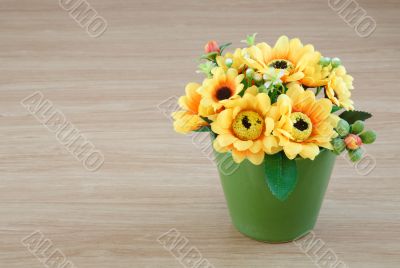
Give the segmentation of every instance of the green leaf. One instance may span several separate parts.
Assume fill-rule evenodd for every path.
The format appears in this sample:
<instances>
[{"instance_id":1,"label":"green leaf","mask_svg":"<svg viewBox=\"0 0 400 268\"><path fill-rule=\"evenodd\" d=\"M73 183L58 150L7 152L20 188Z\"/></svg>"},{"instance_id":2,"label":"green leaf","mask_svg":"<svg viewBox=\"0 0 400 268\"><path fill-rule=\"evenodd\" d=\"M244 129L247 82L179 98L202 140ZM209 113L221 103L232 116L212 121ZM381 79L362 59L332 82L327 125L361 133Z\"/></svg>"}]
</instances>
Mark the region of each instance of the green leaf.
<instances>
[{"instance_id":1,"label":"green leaf","mask_svg":"<svg viewBox=\"0 0 400 268\"><path fill-rule=\"evenodd\" d=\"M335 105L333 105L332 108L331 113L334 113L342 109L343 108Z\"/></svg>"},{"instance_id":2,"label":"green leaf","mask_svg":"<svg viewBox=\"0 0 400 268\"><path fill-rule=\"evenodd\" d=\"M339 117L345 120L350 124L352 124L356 121L359 120L364 121L367 119L371 118L372 116L370 113L362 111L345 111L339 115Z\"/></svg>"},{"instance_id":3,"label":"green leaf","mask_svg":"<svg viewBox=\"0 0 400 268\"><path fill-rule=\"evenodd\" d=\"M315 96L318 96L321 91L323 88L324 87L317 87L316 89Z\"/></svg>"},{"instance_id":4,"label":"green leaf","mask_svg":"<svg viewBox=\"0 0 400 268\"><path fill-rule=\"evenodd\" d=\"M233 43L230 42L225 44L224 44L219 47L220 51L220 54L222 54L223 50L228 47Z\"/></svg>"},{"instance_id":5,"label":"green leaf","mask_svg":"<svg viewBox=\"0 0 400 268\"><path fill-rule=\"evenodd\" d=\"M212 124L212 121L206 117L200 116L203 120L210 124L211 122Z\"/></svg>"},{"instance_id":6,"label":"green leaf","mask_svg":"<svg viewBox=\"0 0 400 268\"><path fill-rule=\"evenodd\" d=\"M288 159L282 151L273 155L266 155L264 164L265 166L266 182L270 190L275 197L281 201L285 201L294 189L297 183L297 172L296 161Z\"/></svg>"},{"instance_id":7,"label":"green leaf","mask_svg":"<svg viewBox=\"0 0 400 268\"><path fill-rule=\"evenodd\" d=\"M212 76L211 71L216 66L212 61L208 61L203 63L202 63L198 65L199 71L198 69L197 73L202 73L206 74L209 78Z\"/></svg>"},{"instance_id":8,"label":"green leaf","mask_svg":"<svg viewBox=\"0 0 400 268\"><path fill-rule=\"evenodd\" d=\"M273 103L277 102L277 100L280 94L279 93L277 90L272 90L267 92L269 93L268 94L271 100L271 103Z\"/></svg>"},{"instance_id":9,"label":"green leaf","mask_svg":"<svg viewBox=\"0 0 400 268\"><path fill-rule=\"evenodd\" d=\"M255 43L255 38L257 34L258 33L255 33L251 35L247 35L246 40L241 40L242 43L246 43L249 46L253 46Z\"/></svg>"},{"instance_id":10,"label":"green leaf","mask_svg":"<svg viewBox=\"0 0 400 268\"><path fill-rule=\"evenodd\" d=\"M217 55L218 55L218 52L209 52L211 53L204 54L200 56L200 60L203 59L213 61L215 60Z\"/></svg>"},{"instance_id":11,"label":"green leaf","mask_svg":"<svg viewBox=\"0 0 400 268\"><path fill-rule=\"evenodd\" d=\"M193 131L196 132L210 132L211 131L210 127L206 126L203 126L198 129Z\"/></svg>"}]
</instances>

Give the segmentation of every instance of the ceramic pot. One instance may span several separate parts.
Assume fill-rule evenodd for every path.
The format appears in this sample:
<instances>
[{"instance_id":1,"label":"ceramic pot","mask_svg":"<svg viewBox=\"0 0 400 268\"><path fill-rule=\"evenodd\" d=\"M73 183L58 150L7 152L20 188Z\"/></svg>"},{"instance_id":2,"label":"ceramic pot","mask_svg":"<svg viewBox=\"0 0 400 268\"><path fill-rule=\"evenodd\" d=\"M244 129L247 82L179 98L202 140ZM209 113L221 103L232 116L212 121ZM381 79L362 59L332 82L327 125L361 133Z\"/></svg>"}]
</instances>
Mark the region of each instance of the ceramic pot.
<instances>
[{"instance_id":1,"label":"ceramic pot","mask_svg":"<svg viewBox=\"0 0 400 268\"><path fill-rule=\"evenodd\" d=\"M286 200L281 201L274 196L266 184L266 177L264 163L260 165L254 165L246 159L240 165L233 162L230 153L222 154L216 153L219 173L223 189L233 225L243 234L256 240L273 243L279 243L293 241L305 235L312 230L315 225L336 158L335 154L328 150L322 150L315 160L301 159L295 159L297 168L297 184L293 191ZM230 167L226 168L228 162Z\"/></svg>"}]
</instances>

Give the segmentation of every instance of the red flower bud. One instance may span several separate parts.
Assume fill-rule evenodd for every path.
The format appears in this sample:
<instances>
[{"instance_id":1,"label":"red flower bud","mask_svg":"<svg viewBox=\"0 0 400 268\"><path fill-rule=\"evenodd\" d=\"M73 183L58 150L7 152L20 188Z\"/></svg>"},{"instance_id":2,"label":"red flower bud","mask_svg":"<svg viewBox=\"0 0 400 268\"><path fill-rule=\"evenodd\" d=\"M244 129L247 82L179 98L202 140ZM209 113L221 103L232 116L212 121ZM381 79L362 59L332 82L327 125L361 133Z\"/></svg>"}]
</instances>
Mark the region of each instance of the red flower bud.
<instances>
[{"instance_id":1,"label":"red flower bud","mask_svg":"<svg viewBox=\"0 0 400 268\"><path fill-rule=\"evenodd\" d=\"M213 40L209 41L205 46L204 49L206 54L209 53L213 52L217 52L220 53L220 50L217 42Z\"/></svg>"},{"instance_id":2,"label":"red flower bud","mask_svg":"<svg viewBox=\"0 0 400 268\"><path fill-rule=\"evenodd\" d=\"M353 134L349 134L344 140L347 148L352 150L356 150L357 149L362 145L362 141L360 137L357 135Z\"/></svg>"}]
</instances>

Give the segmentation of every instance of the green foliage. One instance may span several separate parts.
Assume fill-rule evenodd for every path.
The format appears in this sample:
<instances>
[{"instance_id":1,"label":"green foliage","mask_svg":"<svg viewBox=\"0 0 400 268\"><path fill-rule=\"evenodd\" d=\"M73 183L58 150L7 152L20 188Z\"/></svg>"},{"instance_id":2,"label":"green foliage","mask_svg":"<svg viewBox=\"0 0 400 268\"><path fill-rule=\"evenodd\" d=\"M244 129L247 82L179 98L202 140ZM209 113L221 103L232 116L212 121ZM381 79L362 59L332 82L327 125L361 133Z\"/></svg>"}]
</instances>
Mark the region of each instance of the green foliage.
<instances>
[{"instance_id":1,"label":"green foliage","mask_svg":"<svg viewBox=\"0 0 400 268\"><path fill-rule=\"evenodd\" d=\"M201 118L209 124L213 123L212 122L211 120L206 117L200 116Z\"/></svg>"},{"instance_id":2,"label":"green foliage","mask_svg":"<svg viewBox=\"0 0 400 268\"><path fill-rule=\"evenodd\" d=\"M266 155L264 160L266 177L266 182L270 190L275 197L281 201L285 201L294 189L297 183L297 172L296 161L288 159L282 151L273 155Z\"/></svg>"},{"instance_id":3,"label":"green foliage","mask_svg":"<svg viewBox=\"0 0 400 268\"><path fill-rule=\"evenodd\" d=\"M269 97L270 97L271 103L275 103L280 95L285 93L287 89L286 88L284 85L280 84L273 86L269 88L265 88L265 86L262 86L266 89L265 90L264 92L268 93Z\"/></svg>"},{"instance_id":4,"label":"green foliage","mask_svg":"<svg viewBox=\"0 0 400 268\"><path fill-rule=\"evenodd\" d=\"M196 132L211 132L211 128L208 126L203 126L198 129L193 131Z\"/></svg>"},{"instance_id":5,"label":"green foliage","mask_svg":"<svg viewBox=\"0 0 400 268\"><path fill-rule=\"evenodd\" d=\"M230 46L232 43L230 42L228 43L226 43L222 45L219 47L220 51L220 54L222 54L223 50Z\"/></svg>"},{"instance_id":6,"label":"green foliage","mask_svg":"<svg viewBox=\"0 0 400 268\"><path fill-rule=\"evenodd\" d=\"M207 61L203 63L200 63L198 66L199 71L197 72L202 73L206 74L209 78L212 76L211 71L216 65L211 61Z\"/></svg>"},{"instance_id":7,"label":"green foliage","mask_svg":"<svg viewBox=\"0 0 400 268\"><path fill-rule=\"evenodd\" d=\"M357 134L361 133L364 129L364 127L365 123L363 121L359 120L358 120L352 124L351 127L351 133L356 134Z\"/></svg>"},{"instance_id":8,"label":"green foliage","mask_svg":"<svg viewBox=\"0 0 400 268\"><path fill-rule=\"evenodd\" d=\"M216 58L219 53L217 52L209 52L211 53L204 54L200 56L200 60L205 59L203 60L215 61Z\"/></svg>"},{"instance_id":9,"label":"green foliage","mask_svg":"<svg viewBox=\"0 0 400 268\"><path fill-rule=\"evenodd\" d=\"M335 57L331 59L331 64L333 68L336 68L340 66L341 64L341 60L339 58Z\"/></svg>"},{"instance_id":10,"label":"green foliage","mask_svg":"<svg viewBox=\"0 0 400 268\"><path fill-rule=\"evenodd\" d=\"M342 109L342 107L334 105L332 107L331 113L334 113Z\"/></svg>"},{"instance_id":11,"label":"green foliage","mask_svg":"<svg viewBox=\"0 0 400 268\"><path fill-rule=\"evenodd\" d=\"M346 120L340 119L336 127L336 132L340 135L338 136L344 137L348 135L349 133L350 127L349 123Z\"/></svg>"},{"instance_id":12,"label":"green foliage","mask_svg":"<svg viewBox=\"0 0 400 268\"><path fill-rule=\"evenodd\" d=\"M318 96L321 91L322 91L323 87L322 85L321 87L317 87L316 89L315 96Z\"/></svg>"},{"instance_id":13,"label":"green foliage","mask_svg":"<svg viewBox=\"0 0 400 268\"><path fill-rule=\"evenodd\" d=\"M274 91L270 91L269 94L268 94L271 100L271 103L275 103L276 102L278 97L280 94L277 90L272 90Z\"/></svg>"},{"instance_id":14,"label":"green foliage","mask_svg":"<svg viewBox=\"0 0 400 268\"><path fill-rule=\"evenodd\" d=\"M320 64L323 66L328 66L331 62L331 58L327 57L322 57L320 60Z\"/></svg>"},{"instance_id":15,"label":"green foliage","mask_svg":"<svg viewBox=\"0 0 400 268\"><path fill-rule=\"evenodd\" d=\"M339 138L335 138L332 142L333 148L333 152L337 154L338 155L343 152L346 148L346 145L343 139Z\"/></svg>"},{"instance_id":16,"label":"green foliage","mask_svg":"<svg viewBox=\"0 0 400 268\"><path fill-rule=\"evenodd\" d=\"M246 40L242 40L241 42L245 43L249 46L251 46L255 44L255 40L257 33L255 33L251 35L247 35Z\"/></svg>"},{"instance_id":17,"label":"green foliage","mask_svg":"<svg viewBox=\"0 0 400 268\"><path fill-rule=\"evenodd\" d=\"M352 162L356 162L360 160L361 160L361 159L363 155L363 150L360 148L359 148L355 150L349 150L348 153L349 157Z\"/></svg>"},{"instance_id":18,"label":"green foliage","mask_svg":"<svg viewBox=\"0 0 400 268\"><path fill-rule=\"evenodd\" d=\"M370 113L362 111L357 111L353 110L355 111L345 111L339 115L339 117L345 120L350 124L352 124L358 120L364 121L372 117L372 116Z\"/></svg>"},{"instance_id":19,"label":"green foliage","mask_svg":"<svg viewBox=\"0 0 400 268\"><path fill-rule=\"evenodd\" d=\"M375 131L371 130L369 130L364 132L360 135L359 135L361 139L364 144L372 144L376 139L376 135Z\"/></svg>"}]
</instances>

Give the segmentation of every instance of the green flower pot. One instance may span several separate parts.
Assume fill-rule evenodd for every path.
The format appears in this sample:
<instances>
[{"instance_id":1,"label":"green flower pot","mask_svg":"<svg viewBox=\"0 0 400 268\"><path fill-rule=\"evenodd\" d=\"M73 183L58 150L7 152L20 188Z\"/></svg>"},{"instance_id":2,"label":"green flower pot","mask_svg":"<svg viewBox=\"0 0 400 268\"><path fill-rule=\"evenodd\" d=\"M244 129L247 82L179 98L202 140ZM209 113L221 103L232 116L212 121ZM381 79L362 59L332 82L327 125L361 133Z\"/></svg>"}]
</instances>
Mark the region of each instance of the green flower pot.
<instances>
[{"instance_id":1,"label":"green flower pot","mask_svg":"<svg viewBox=\"0 0 400 268\"><path fill-rule=\"evenodd\" d=\"M281 243L295 240L305 235L312 230L315 225L336 158L335 154L328 150L323 150L313 161L306 159L296 159L297 173L297 183L292 193L282 202L274 196L267 185L264 163L260 165L255 165L245 159L240 165L233 162L230 153L224 154L217 153L217 164L223 189L233 224L243 234L256 240L273 243Z\"/></svg>"}]
</instances>

